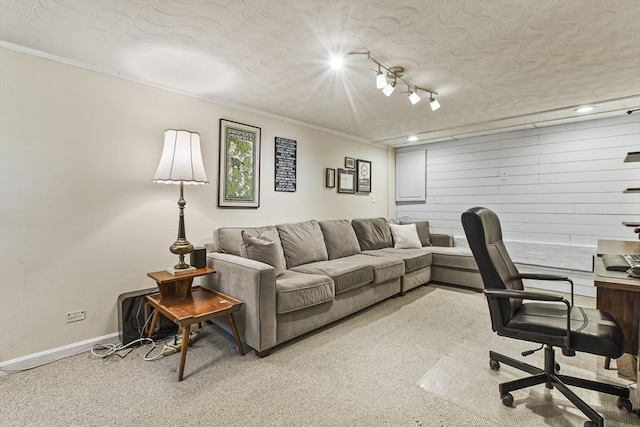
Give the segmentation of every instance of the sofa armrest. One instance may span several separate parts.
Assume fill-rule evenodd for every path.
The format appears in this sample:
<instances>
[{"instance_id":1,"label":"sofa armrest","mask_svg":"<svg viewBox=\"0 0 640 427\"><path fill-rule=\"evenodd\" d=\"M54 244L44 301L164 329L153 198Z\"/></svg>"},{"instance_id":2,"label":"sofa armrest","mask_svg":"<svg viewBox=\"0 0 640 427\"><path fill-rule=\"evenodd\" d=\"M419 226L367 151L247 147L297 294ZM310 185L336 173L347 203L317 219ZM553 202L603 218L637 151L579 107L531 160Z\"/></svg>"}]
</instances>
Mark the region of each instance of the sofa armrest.
<instances>
[{"instance_id":1,"label":"sofa armrest","mask_svg":"<svg viewBox=\"0 0 640 427\"><path fill-rule=\"evenodd\" d=\"M242 341L258 351L268 350L276 345L276 308L275 269L269 265L256 261L225 253L212 252L207 254L207 266L216 270L216 274L206 276L205 286L241 300L244 304L239 312L234 315Z\"/></svg>"},{"instance_id":2,"label":"sofa armrest","mask_svg":"<svg viewBox=\"0 0 640 427\"><path fill-rule=\"evenodd\" d=\"M442 234L432 233L430 236L431 242L433 246L449 247L453 247L454 245L454 240L452 235L446 234Z\"/></svg>"}]
</instances>

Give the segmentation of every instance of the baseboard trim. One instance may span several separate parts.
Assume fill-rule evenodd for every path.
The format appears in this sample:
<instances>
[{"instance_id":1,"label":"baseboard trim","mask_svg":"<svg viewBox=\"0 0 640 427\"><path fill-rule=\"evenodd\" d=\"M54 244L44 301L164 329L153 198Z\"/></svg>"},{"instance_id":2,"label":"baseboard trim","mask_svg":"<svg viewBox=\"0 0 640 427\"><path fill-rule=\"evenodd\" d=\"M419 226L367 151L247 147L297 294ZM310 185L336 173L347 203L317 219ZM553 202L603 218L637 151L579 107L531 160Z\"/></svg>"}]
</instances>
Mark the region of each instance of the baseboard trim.
<instances>
[{"instance_id":1,"label":"baseboard trim","mask_svg":"<svg viewBox=\"0 0 640 427\"><path fill-rule=\"evenodd\" d=\"M67 345L14 359L0 363L0 370L9 371L19 371L31 369L40 366L68 357L88 351L96 344L116 344L120 342L119 337L119 333L117 332L111 334L94 338L80 342Z\"/></svg>"}]
</instances>

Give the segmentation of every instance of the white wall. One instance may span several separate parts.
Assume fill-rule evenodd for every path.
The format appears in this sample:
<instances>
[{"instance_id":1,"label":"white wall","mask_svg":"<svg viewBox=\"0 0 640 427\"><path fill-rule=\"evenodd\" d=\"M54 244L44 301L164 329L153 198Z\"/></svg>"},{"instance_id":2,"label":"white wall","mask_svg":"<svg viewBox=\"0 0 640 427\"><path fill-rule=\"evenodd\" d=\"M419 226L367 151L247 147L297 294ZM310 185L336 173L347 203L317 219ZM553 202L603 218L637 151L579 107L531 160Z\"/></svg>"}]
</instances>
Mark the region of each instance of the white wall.
<instances>
[{"instance_id":1,"label":"white wall","mask_svg":"<svg viewBox=\"0 0 640 427\"><path fill-rule=\"evenodd\" d=\"M514 259L519 263L573 270L590 271L592 254L599 239L638 239L631 228L621 226L623 221L640 221L640 194L622 194L626 187L640 187L640 163L622 163L628 151L640 151L640 115L622 115L618 117L478 137L401 149L397 152L426 150L426 203L407 203L398 205L396 215L428 219L433 230L454 235L458 244L466 244L460 220L461 213L472 206L486 206L497 212L501 220L504 238ZM504 172L507 179L500 179Z\"/></svg>"},{"instance_id":2,"label":"white wall","mask_svg":"<svg viewBox=\"0 0 640 427\"><path fill-rule=\"evenodd\" d=\"M233 225L260 225L307 220L387 216L391 205L387 182L393 156L385 149L268 116L235 109L94 72L0 48L0 325L1 331L0 362L117 332L117 296L128 291L156 286L146 273L167 268L178 260L167 248L176 239L178 214L178 186L151 183L162 149L163 131L168 128L183 128L200 133L206 171L212 186L185 186L187 239L196 244L210 238L214 227ZM261 205L259 209L217 209L217 182L220 117L262 127ZM344 166L344 156L372 160L373 168L372 183L376 204L367 196L337 194L336 189L324 189L324 168ZM297 193L274 193L274 140L276 136L298 140ZM86 309L86 320L67 324L66 312Z\"/></svg>"}]
</instances>

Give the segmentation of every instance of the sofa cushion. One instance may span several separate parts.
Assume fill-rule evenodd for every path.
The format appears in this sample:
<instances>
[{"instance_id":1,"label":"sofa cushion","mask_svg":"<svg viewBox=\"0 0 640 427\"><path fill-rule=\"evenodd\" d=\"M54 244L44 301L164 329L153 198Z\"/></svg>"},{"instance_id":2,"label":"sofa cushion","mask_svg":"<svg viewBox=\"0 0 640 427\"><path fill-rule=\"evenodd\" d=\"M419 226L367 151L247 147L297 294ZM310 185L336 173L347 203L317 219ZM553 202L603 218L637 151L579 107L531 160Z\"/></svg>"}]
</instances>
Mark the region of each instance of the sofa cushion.
<instances>
[{"instance_id":1,"label":"sofa cushion","mask_svg":"<svg viewBox=\"0 0 640 427\"><path fill-rule=\"evenodd\" d=\"M318 261L328 260L328 257L323 235L318 222L314 220L303 222L277 225L278 232L280 237L286 260L287 267L290 268L300 265Z\"/></svg>"},{"instance_id":2,"label":"sofa cushion","mask_svg":"<svg viewBox=\"0 0 640 427\"><path fill-rule=\"evenodd\" d=\"M427 249L432 253L433 261L433 266L445 267L478 271L478 266L469 247L438 247L434 246Z\"/></svg>"},{"instance_id":3,"label":"sofa cushion","mask_svg":"<svg viewBox=\"0 0 640 427\"><path fill-rule=\"evenodd\" d=\"M384 248L379 250L367 251L363 251L363 254L375 256L390 257L403 260L405 265L405 272L410 272L418 270L421 268L429 266L432 264L432 254L424 249L406 249Z\"/></svg>"},{"instance_id":4,"label":"sofa cushion","mask_svg":"<svg viewBox=\"0 0 640 427\"><path fill-rule=\"evenodd\" d=\"M430 246L432 245L430 232L429 225L429 221L406 221L401 219L399 224L415 224L421 243L422 247Z\"/></svg>"},{"instance_id":5,"label":"sofa cushion","mask_svg":"<svg viewBox=\"0 0 640 427\"><path fill-rule=\"evenodd\" d=\"M328 221L320 221L319 223L324 239L329 260L340 258L357 254L361 252L357 237L349 221L347 220L330 220Z\"/></svg>"},{"instance_id":6,"label":"sofa cushion","mask_svg":"<svg viewBox=\"0 0 640 427\"><path fill-rule=\"evenodd\" d=\"M325 275L330 277L334 281L335 287L335 294L337 295L362 286L372 282L374 278L373 267L365 260L355 260L350 257L340 258L328 261L321 261L302 265L292 268L293 271L304 273Z\"/></svg>"},{"instance_id":7,"label":"sofa cushion","mask_svg":"<svg viewBox=\"0 0 640 427\"><path fill-rule=\"evenodd\" d=\"M388 222L383 218L372 218L370 219L354 219L351 223L358 239L361 250L372 250L391 247L393 246L391 233Z\"/></svg>"},{"instance_id":8,"label":"sofa cushion","mask_svg":"<svg viewBox=\"0 0 640 427\"><path fill-rule=\"evenodd\" d=\"M418 235L417 230L415 224L398 225L394 224L389 224L394 243L394 248L401 249L421 248L422 244Z\"/></svg>"},{"instance_id":9,"label":"sofa cushion","mask_svg":"<svg viewBox=\"0 0 640 427\"><path fill-rule=\"evenodd\" d=\"M265 263L274 267L276 277L281 275L286 269L286 262L278 233L274 230L266 230L261 232L256 236L252 236L243 230L241 234L247 254L247 258Z\"/></svg>"},{"instance_id":10,"label":"sofa cushion","mask_svg":"<svg viewBox=\"0 0 640 427\"><path fill-rule=\"evenodd\" d=\"M276 310L277 314L287 313L330 301L334 299L335 295L335 290L334 283L329 277L321 275L299 273L287 270L280 276L276 278Z\"/></svg>"},{"instance_id":11,"label":"sofa cushion","mask_svg":"<svg viewBox=\"0 0 640 427\"><path fill-rule=\"evenodd\" d=\"M405 272L405 266L403 260L398 258L381 256L373 257L362 254L359 254L348 257L355 262L362 262L372 266L374 276L373 283L376 284L383 283L390 280L402 277Z\"/></svg>"},{"instance_id":12,"label":"sofa cushion","mask_svg":"<svg viewBox=\"0 0 640 427\"><path fill-rule=\"evenodd\" d=\"M242 236L242 230L251 235L255 236L264 231L268 230L277 231L275 226L265 226L263 227L223 227L215 230L213 238L213 251L232 254L234 255L246 257L246 253L241 253L241 247L243 243Z\"/></svg>"}]
</instances>

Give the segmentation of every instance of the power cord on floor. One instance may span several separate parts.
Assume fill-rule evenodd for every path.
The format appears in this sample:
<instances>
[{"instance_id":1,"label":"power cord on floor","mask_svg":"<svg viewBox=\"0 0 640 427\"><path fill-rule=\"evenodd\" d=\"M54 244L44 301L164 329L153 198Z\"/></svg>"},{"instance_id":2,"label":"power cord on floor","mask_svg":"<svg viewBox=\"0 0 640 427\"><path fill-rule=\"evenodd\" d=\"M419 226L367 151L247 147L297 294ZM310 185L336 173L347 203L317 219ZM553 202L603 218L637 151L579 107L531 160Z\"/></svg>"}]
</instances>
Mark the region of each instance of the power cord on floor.
<instances>
[{"instance_id":1,"label":"power cord on floor","mask_svg":"<svg viewBox=\"0 0 640 427\"><path fill-rule=\"evenodd\" d=\"M125 345L119 344L95 344L91 350L92 355L101 358L107 358L114 355L124 359L133 349L132 347L139 343L149 343L153 346L145 355L143 360L148 361L157 360L165 355L161 352L153 357L149 357L153 350L161 347L155 343L156 342L149 338L139 338ZM123 355L119 354L119 352L129 347L129 351ZM107 351L104 353L98 353L103 350Z\"/></svg>"}]
</instances>

